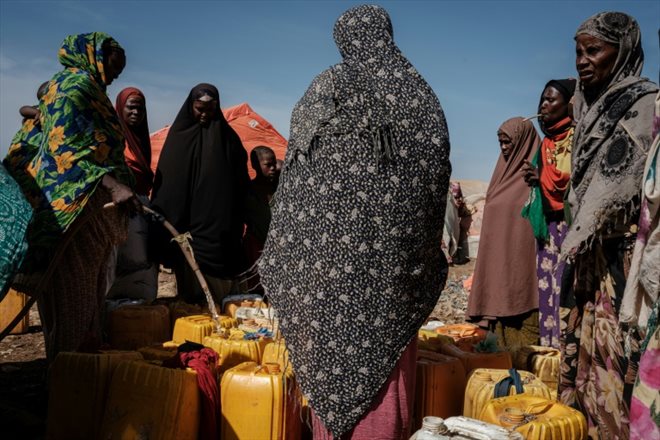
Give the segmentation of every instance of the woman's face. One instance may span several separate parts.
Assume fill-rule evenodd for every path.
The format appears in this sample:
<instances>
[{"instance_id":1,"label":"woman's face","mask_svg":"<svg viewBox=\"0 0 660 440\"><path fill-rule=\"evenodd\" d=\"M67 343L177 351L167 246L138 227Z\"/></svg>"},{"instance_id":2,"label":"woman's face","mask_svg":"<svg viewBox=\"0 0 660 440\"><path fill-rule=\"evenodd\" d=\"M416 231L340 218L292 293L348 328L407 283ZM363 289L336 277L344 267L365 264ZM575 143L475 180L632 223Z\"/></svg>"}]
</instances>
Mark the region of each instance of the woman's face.
<instances>
[{"instance_id":1,"label":"woman's face","mask_svg":"<svg viewBox=\"0 0 660 440\"><path fill-rule=\"evenodd\" d=\"M144 99L138 95L131 95L127 100L122 111L123 118L126 122L129 127L136 127L140 125L144 120L146 113L146 108Z\"/></svg>"},{"instance_id":2,"label":"woman's face","mask_svg":"<svg viewBox=\"0 0 660 440\"><path fill-rule=\"evenodd\" d=\"M106 85L110 85L114 80L119 77L126 65L126 58L125 53L121 50L110 50L104 55L103 68L104 66L105 79Z\"/></svg>"},{"instance_id":3,"label":"woman's face","mask_svg":"<svg viewBox=\"0 0 660 440\"><path fill-rule=\"evenodd\" d=\"M217 101L214 100L206 101L195 100L192 107L193 117L203 126L208 126L211 121L216 118L217 114Z\"/></svg>"},{"instance_id":4,"label":"woman's face","mask_svg":"<svg viewBox=\"0 0 660 440\"><path fill-rule=\"evenodd\" d=\"M576 37L576 68L581 82L587 91L598 91L607 86L613 75L613 71L618 53L618 48L614 45L603 41L593 36L585 34L581 34Z\"/></svg>"},{"instance_id":5,"label":"woman's face","mask_svg":"<svg viewBox=\"0 0 660 440\"><path fill-rule=\"evenodd\" d=\"M541 117L540 116L542 122L545 127L551 127L568 116L568 104L562 94L555 88L550 86L549 86L545 88L542 96L540 109Z\"/></svg>"},{"instance_id":6,"label":"woman's face","mask_svg":"<svg viewBox=\"0 0 660 440\"><path fill-rule=\"evenodd\" d=\"M508 159L513 149L511 138L506 134L502 132L498 132L498 139L500 146L502 154L505 160Z\"/></svg>"}]
</instances>

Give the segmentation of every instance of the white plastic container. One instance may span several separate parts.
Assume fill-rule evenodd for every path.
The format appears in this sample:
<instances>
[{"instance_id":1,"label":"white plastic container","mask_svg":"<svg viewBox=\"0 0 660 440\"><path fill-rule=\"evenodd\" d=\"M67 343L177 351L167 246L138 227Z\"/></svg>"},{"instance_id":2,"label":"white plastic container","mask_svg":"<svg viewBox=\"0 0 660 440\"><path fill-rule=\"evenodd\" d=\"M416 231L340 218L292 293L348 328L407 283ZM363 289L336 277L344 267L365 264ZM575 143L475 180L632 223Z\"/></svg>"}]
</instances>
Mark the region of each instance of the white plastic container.
<instances>
[{"instance_id":1,"label":"white plastic container","mask_svg":"<svg viewBox=\"0 0 660 440\"><path fill-rule=\"evenodd\" d=\"M502 427L466 417L459 416L445 419L437 417L424 417L422 424L422 428L411 436L409 440L524 440L524 437L519 433Z\"/></svg>"}]
</instances>

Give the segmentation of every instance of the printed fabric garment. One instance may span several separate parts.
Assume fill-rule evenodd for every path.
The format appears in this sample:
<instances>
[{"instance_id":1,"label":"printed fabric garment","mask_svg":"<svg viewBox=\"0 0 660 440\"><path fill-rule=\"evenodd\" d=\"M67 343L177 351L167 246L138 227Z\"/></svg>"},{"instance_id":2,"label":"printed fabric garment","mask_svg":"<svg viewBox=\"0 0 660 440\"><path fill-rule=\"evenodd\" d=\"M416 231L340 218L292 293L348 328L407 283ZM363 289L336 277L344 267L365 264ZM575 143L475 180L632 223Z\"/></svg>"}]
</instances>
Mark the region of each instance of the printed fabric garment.
<instances>
[{"instance_id":1,"label":"printed fabric garment","mask_svg":"<svg viewBox=\"0 0 660 440\"><path fill-rule=\"evenodd\" d=\"M629 406L633 387L637 374L640 351L640 339L638 334L627 335L618 325L618 315L633 243L632 239L612 238L595 245L592 251L578 256L574 264L575 281L570 292L562 291L560 314L562 319L561 340L562 359L560 368L559 401L583 412L587 419L590 434L593 438L614 439L627 439L629 431Z\"/></svg>"},{"instance_id":2,"label":"printed fabric garment","mask_svg":"<svg viewBox=\"0 0 660 440\"><path fill-rule=\"evenodd\" d=\"M16 134L12 140L12 143L3 162L7 170L14 179L19 183L20 187L31 206L38 207L43 196L39 188L32 177L27 170L28 165L38 152L43 138L40 123L34 119L25 119L20 130Z\"/></svg>"},{"instance_id":3,"label":"printed fabric garment","mask_svg":"<svg viewBox=\"0 0 660 440\"><path fill-rule=\"evenodd\" d=\"M490 317L511 317L527 313L538 308L538 283L536 275L536 246L533 232L528 221L521 217L520 213L529 195L529 188L522 178L520 172L525 160L529 160L539 147L541 141L532 123L517 116L504 122L497 132L507 135L511 140L511 153L507 160L501 153L488 186L484 208L477 261L475 267L472 289L468 298L467 315L473 318Z\"/></svg>"},{"instance_id":4,"label":"printed fabric garment","mask_svg":"<svg viewBox=\"0 0 660 440\"><path fill-rule=\"evenodd\" d=\"M633 17L617 12L604 12L589 18L578 28L576 35L586 34L617 46L618 52L611 82L593 103L586 102L583 84L578 80L574 98L574 115L577 122L573 141L571 185L567 201L569 205L572 222L562 245L562 260L588 250L590 244L609 229L618 229L625 224L616 224L617 218L625 223L637 218L640 206L639 190L645 161L653 140L652 130L654 95L658 90L658 86L644 78L639 78L643 65L643 56L639 26Z\"/></svg>"},{"instance_id":5,"label":"printed fabric garment","mask_svg":"<svg viewBox=\"0 0 660 440\"><path fill-rule=\"evenodd\" d=\"M560 327L559 310L561 283L564 265L559 259L560 251L560 245L567 229L566 221L550 221L548 225L549 236L546 242L537 242L537 275L539 286L539 323L540 345L560 349Z\"/></svg>"},{"instance_id":6,"label":"printed fabric garment","mask_svg":"<svg viewBox=\"0 0 660 440\"><path fill-rule=\"evenodd\" d=\"M318 418L312 413L312 427L314 440L356 440L365 439L394 440L403 440L408 439L413 428L412 412L414 401L416 367L417 363L417 336L412 341L405 350L390 375L387 381L374 400L372 406L365 415L352 430L346 433L339 438L333 437Z\"/></svg>"},{"instance_id":7,"label":"printed fabric garment","mask_svg":"<svg viewBox=\"0 0 660 440\"><path fill-rule=\"evenodd\" d=\"M642 183L642 204L640 212L638 233L630 269L630 277L628 278L622 306L619 318L622 324L645 331L646 324L654 304L658 301L660 292L660 162L657 158L660 154L660 93L657 94L655 104L654 135L654 142L649 153L644 170L644 179Z\"/></svg>"},{"instance_id":8,"label":"printed fabric garment","mask_svg":"<svg viewBox=\"0 0 660 440\"><path fill-rule=\"evenodd\" d=\"M32 216L32 209L25 199L19 186L7 171L4 166L0 165L0 241L2 245L0 249L0 302L5 295L15 274L23 260L27 249L26 232Z\"/></svg>"},{"instance_id":9,"label":"printed fabric garment","mask_svg":"<svg viewBox=\"0 0 660 440\"><path fill-rule=\"evenodd\" d=\"M51 79L47 92L40 101L41 121L43 136L39 151L27 166L27 170L44 196L35 210L35 217L28 234L29 246L26 263L20 272L32 273L44 270L53 251L70 225L75 221L105 174L112 173L116 179L123 183L130 184L131 178L123 158L124 137L114 109L106 94L102 47L103 41L112 40L107 34L96 32L69 36L65 39L59 51L59 61L65 68Z\"/></svg>"},{"instance_id":10,"label":"printed fabric garment","mask_svg":"<svg viewBox=\"0 0 660 440\"><path fill-rule=\"evenodd\" d=\"M660 310L660 303L656 302L654 309L649 317L647 328L648 332L647 337L641 347L643 353L640 359L637 378L633 391L630 409L630 440L644 440L660 438L660 328L658 324L658 317Z\"/></svg>"},{"instance_id":11,"label":"printed fabric garment","mask_svg":"<svg viewBox=\"0 0 660 440\"><path fill-rule=\"evenodd\" d=\"M440 246L450 171L448 135L444 115L434 92L393 42L391 21L385 10L377 6L358 6L342 14L335 24L334 37L344 61L319 74L292 112L290 144L274 202L271 225L260 266L262 284L279 317L281 327L300 386L315 413L335 438L352 429L370 407L405 349L435 305L447 277L447 263Z\"/></svg>"}]
</instances>

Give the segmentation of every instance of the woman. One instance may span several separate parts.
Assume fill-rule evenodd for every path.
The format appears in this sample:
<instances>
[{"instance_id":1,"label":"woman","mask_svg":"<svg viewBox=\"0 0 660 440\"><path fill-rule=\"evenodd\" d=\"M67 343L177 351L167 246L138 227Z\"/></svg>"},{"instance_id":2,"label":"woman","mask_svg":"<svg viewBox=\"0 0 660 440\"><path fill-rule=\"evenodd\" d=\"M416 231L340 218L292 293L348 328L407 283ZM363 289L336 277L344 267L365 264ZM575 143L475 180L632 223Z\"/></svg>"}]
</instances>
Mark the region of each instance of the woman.
<instances>
[{"instance_id":1,"label":"woman","mask_svg":"<svg viewBox=\"0 0 660 440\"><path fill-rule=\"evenodd\" d=\"M149 225L145 217L136 213L129 218L127 239L116 252L116 267L111 268L111 273L115 278L107 297L112 298L123 298L142 299L150 302L156 298L158 286L158 266L149 258L148 251ZM135 193L142 203L147 203L153 184L153 173L150 167L151 159L151 148L147 118L146 101L143 93L135 87L124 88L118 95L115 108L125 137L124 157L127 165L135 179ZM115 258L110 258L114 264Z\"/></svg>"},{"instance_id":2,"label":"woman","mask_svg":"<svg viewBox=\"0 0 660 440\"><path fill-rule=\"evenodd\" d=\"M471 291L468 300L467 315L482 326L497 330L502 345L509 349L514 349L521 345L534 344L538 337L538 319L535 312L538 307L538 283L536 275L536 250L533 232L529 223L519 216L530 191L519 175L525 162L535 154L541 142L531 122L517 117L505 121L498 130L498 139L502 150L489 184L485 202L478 254Z\"/></svg>"},{"instance_id":3,"label":"woman","mask_svg":"<svg viewBox=\"0 0 660 440\"><path fill-rule=\"evenodd\" d=\"M225 120L220 108L219 93L215 86L208 84L199 84L192 89L170 129L158 163L152 201L153 207L163 214L181 233L189 232L192 238L191 244L197 261L217 302L221 303L222 298L237 291L236 277L244 267L241 242L244 220L244 203L249 183L247 168L247 154L238 136ZM184 260L180 251L174 244L166 250L165 256L175 271L178 292L187 302L205 302L204 295L192 271Z\"/></svg>"},{"instance_id":4,"label":"woman","mask_svg":"<svg viewBox=\"0 0 660 440\"><path fill-rule=\"evenodd\" d=\"M574 137L570 192L568 198L572 223L562 244L561 257L571 263L571 271L564 275L568 282L562 286L560 311L562 320L561 344L562 356L560 387L560 400L579 409L586 415L590 433L594 438L629 438L629 405L639 359L639 336L634 328L629 332L619 326L619 314L640 208L639 190L645 161L651 144L655 84L638 76L642 70L643 60L640 31L637 22L630 16L617 12L605 12L593 16L580 25L576 33L576 66L579 77L574 99L574 112L577 123Z\"/></svg>"},{"instance_id":5,"label":"woman","mask_svg":"<svg viewBox=\"0 0 660 440\"><path fill-rule=\"evenodd\" d=\"M344 61L319 75L293 110L289 147L274 204L271 226L259 269L263 286L280 319L280 325L298 381L314 412L313 425L315 438L409 438L416 357L416 333L436 303L447 277L447 263L440 246L450 170L448 135L444 116L436 95L393 42L391 21L385 10L377 6L357 6L341 15L334 26L334 38Z\"/></svg>"},{"instance_id":6,"label":"woman","mask_svg":"<svg viewBox=\"0 0 660 440\"><path fill-rule=\"evenodd\" d=\"M545 136L541 146L531 163L525 163L522 169L524 181L532 187L528 201L523 209L522 215L529 220L537 241L537 269L539 300L539 323L540 345L559 348L559 296L563 264L558 264L560 246L567 229L567 225L564 218L564 196L568 188L570 177L570 165L574 126L573 120L569 113L570 101L574 92L576 80L570 79L549 81L544 88L538 108L540 115L539 124Z\"/></svg>"},{"instance_id":7,"label":"woman","mask_svg":"<svg viewBox=\"0 0 660 440\"><path fill-rule=\"evenodd\" d=\"M106 88L122 71L126 62L123 49L110 37L103 32L67 36L58 54L64 68L51 79L48 90L39 103L43 138L38 152L26 168L43 195L28 233L29 247L26 260L16 281L18 291L39 295L39 307L49 362L60 351L74 351L97 347L101 340L100 309L106 289L105 282L108 257L113 246L125 237L126 216L123 209L102 209L108 203L121 204L133 199L133 193L126 183L131 179L123 159L123 134L112 105L106 94Z\"/></svg>"},{"instance_id":8,"label":"woman","mask_svg":"<svg viewBox=\"0 0 660 440\"><path fill-rule=\"evenodd\" d=\"M660 92L655 99L654 141L647 159L643 175L642 190L642 202L639 225L639 229L620 313L620 322L625 325L638 328L644 339L640 349L639 373L633 392L630 411L631 431L630 439L660 438L660 420L657 416L660 404L660 328L657 323L660 311L660 227Z\"/></svg>"}]
</instances>

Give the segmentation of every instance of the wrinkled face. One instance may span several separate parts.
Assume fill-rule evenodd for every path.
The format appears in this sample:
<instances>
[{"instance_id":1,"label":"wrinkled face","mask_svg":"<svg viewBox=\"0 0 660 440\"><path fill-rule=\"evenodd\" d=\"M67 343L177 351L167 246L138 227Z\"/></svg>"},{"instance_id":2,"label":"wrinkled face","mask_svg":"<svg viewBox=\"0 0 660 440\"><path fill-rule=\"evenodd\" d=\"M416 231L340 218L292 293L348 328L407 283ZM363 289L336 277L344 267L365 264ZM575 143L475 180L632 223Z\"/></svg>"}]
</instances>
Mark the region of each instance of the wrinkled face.
<instances>
[{"instance_id":1,"label":"wrinkled face","mask_svg":"<svg viewBox=\"0 0 660 440\"><path fill-rule=\"evenodd\" d=\"M146 113L146 108L144 99L138 95L133 95L128 98L122 111L123 118L126 122L129 127L136 127L140 125L144 120Z\"/></svg>"},{"instance_id":2,"label":"wrinkled face","mask_svg":"<svg viewBox=\"0 0 660 440\"><path fill-rule=\"evenodd\" d=\"M614 45L603 41L593 36L585 34L581 34L576 37L576 68L581 82L587 91L597 91L607 86L611 79L614 73L613 71L618 53L618 48Z\"/></svg>"},{"instance_id":3,"label":"wrinkled face","mask_svg":"<svg viewBox=\"0 0 660 440\"><path fill-rule=\"evenodd\" d=\"M508 159L513 149L512 141L510 137L506 134L502 132L498 132L497 134L502 154L505 160Z\"/></svg>"},{"instance_id":4,"label":"wrinkled face","mask_svg":"<svg viewBox=\"0 0 660 440\"><path fill-rule=\"evenodd\" d=\"M126 65L126 57L124 51L120 50L111 50L105 53L102 59L104 59L103 63L105 78L106 85L110 85L114 80L119 77Z\"/></svg>"},{"instance_id":5,"label":"wrinkled face","mask_svg":"<svg viewBox=\"0 0 660 440\"><path fill-rule=\"evenodd\" d=\"M275 156L271 151L261 152L258 156L261 174L269 180L274 181L277 176L277 161Z\"/></svg>"},{"instance_id":6,"label":"wrinkled face","mask_svg":"<svg viewBox=\"0 0 660 440\"><path fill-rule=\"evenodd\" d=\"M540 109L541 117L540 116L541 121L545 127L551 127L568 116L568 104L565 100L564 96L555 88L549 85L544 91L542 96Z\"/></svg>"},{"instance_id":7,"label":"wrinkled face","mask_svg":"<svg viewBox=\"0 0 660 440\"><path fill-rule=\"evenodd\" d=\"M217 117L217 111L218 105L216 100L204 101L196 100L193 104L192 113L193 111L193 117L203 126L208 126L212 120Z\"/></svg>"}]
</instances>

